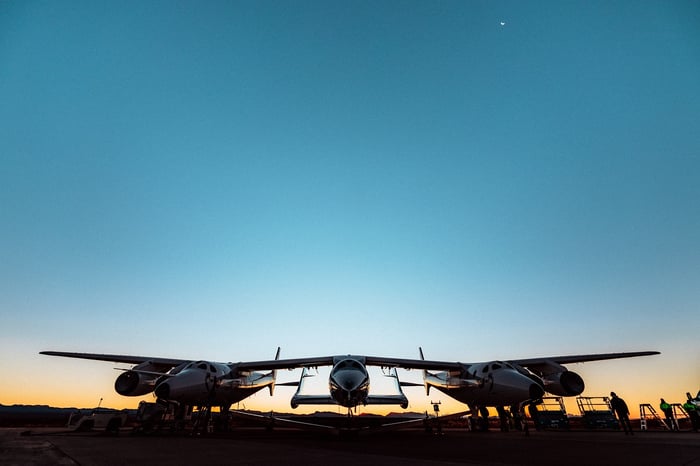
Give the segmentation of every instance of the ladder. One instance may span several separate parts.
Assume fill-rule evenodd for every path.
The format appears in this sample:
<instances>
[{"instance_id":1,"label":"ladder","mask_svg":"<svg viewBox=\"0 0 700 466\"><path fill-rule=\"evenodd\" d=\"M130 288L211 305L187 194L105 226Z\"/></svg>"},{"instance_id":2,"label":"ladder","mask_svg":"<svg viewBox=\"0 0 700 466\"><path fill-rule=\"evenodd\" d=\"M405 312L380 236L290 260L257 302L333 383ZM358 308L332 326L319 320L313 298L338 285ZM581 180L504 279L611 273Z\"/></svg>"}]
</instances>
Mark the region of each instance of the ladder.
<instances>
[{"instance_id":1,"label":"ladder","mask_svg":"<svg viewBox=\"0 0 700 466\"><path fill-rule=\"evenodd\" d=\"M680 403L675 403L671 404L673 410L673 414L675 419L683 418L688 419L690 418L689 415L683 407L684 406Z\"/></svg>"},{"instance_id":2,"label":"ladder","mask_svg":"<svg viewBox=\"0 0 700 466\"><path fill-rule=\"evenodd\" d=\"M660 417L652 405L647 403L648 404L640 404L640 428L643 432L647 430L647 416L649 415L658 421L661 426L667 430L671 430L669 426L666 424L665 420Z\"/></svg>"},{"instance_id":3,"label":"ladder","mask_svg":"<svg viewBox=\"0 0 700 466\"><path fill-rule=\"evenodd\" d=\"M673 403L671 404L673 416L673 421L675 424L675 429L680 431L679 419L684 419L688 420L690 419L689 415L683 407L682 403Z\"/></svg>"}]
</instances>

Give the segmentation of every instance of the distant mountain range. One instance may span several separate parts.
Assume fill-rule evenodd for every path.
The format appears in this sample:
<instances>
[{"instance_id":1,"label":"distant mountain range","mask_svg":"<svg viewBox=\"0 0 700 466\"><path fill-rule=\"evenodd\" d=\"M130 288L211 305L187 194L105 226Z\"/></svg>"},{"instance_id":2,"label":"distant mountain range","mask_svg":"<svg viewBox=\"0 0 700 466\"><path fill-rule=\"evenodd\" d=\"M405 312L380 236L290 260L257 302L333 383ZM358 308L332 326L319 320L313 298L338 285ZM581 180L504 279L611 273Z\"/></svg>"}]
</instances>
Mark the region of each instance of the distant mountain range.
<instances>
[{"instance_id":1,"label":"distant mountain range","mask_svg":"<svg viewBox=\"0 0 700 466\"><path fill-rule=\"evenodd\" d=\"M62 426L66 425L70 416L78 414L83 415L88 415L94 411L94 408L58 408L45 405L13 405L9 406L0 404L0 427L41 426ZM107 408L100 408L101 411L120 411ZM136 410L128 410L130 414L135 414Z\"/></svg>"}]
</instances>

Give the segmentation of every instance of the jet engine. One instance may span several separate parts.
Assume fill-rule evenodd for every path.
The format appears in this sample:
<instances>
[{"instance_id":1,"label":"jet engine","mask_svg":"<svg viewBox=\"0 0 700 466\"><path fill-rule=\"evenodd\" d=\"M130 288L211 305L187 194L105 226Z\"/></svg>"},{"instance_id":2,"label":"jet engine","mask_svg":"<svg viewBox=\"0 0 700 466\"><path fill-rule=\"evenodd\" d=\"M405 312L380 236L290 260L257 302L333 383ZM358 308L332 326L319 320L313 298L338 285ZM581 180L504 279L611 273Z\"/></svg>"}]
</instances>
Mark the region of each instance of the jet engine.
<instances>
[{"instance_id":1,"label":"jet engine","mask_svg":"<svg viewBox=\"0 0 700 466\"><path fill-rule=\"evenodd\" d=\"M546 391L557 396L575 396L580 394L584 391L585 385L583 380L577 373L566 370L565 371L553 373L542 376L542 380Z\"/></svg>"},{"instance_id":2,"label":"jet engine","mask_svg":"<svg viewBox=\"0 0 700 466\"><path fill-rule=\"evenodd\" d=\"M126 396L139 396L150 393L154 390L158 377L157 375L145 374L138 371L155 372L160 372L161 368L157 367L149 362L145 362L136 366L130 370L124 372L118 376L115 382L115 391L121 395Z\"/></svg>"}]
</instances>

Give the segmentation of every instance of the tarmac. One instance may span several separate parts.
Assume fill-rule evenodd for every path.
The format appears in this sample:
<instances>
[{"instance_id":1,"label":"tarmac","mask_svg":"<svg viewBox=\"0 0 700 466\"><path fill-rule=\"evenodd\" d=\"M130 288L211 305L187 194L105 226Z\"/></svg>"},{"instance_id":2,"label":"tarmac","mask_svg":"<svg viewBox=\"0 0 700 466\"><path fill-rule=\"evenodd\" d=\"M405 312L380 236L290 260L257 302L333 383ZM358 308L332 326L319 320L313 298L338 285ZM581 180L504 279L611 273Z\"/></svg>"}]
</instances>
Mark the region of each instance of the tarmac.
<instances>
[{"instance_id":1,"label":"tarmac","mask_svg":"<svg viewBox=\"0 0 700 466\"><path fill-rule=\"evenodd\" d=\"M215 434L196 437L170 434L137 436L124 429L117 437L95 432L73 432L46 428L33 430L9 428L0 430L0 464L30 466L57 465L80 465L84 466L205 464L210 465L261 465L276 464L312 466L317 465L349 466L366 465L518 465L529 464L542 466L611 465L700 465L700 433L649 431L626 437L622 432L602 431L532 431L527 436L520 431L474 433L459 429L447 429L442 435L430 434L418 429L373 433L365 435L349 436L289 429L240 428L224 434Z\"/></svg>"}]
</instances>

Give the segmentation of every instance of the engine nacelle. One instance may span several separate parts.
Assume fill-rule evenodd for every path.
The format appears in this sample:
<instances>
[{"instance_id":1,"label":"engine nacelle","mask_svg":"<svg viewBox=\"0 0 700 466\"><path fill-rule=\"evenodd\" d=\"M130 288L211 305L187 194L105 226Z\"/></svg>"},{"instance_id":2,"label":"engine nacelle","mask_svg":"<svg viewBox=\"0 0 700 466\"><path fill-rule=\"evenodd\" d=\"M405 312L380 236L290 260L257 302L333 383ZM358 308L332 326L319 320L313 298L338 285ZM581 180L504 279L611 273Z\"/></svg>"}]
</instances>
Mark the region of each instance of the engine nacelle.
<instances>
[{"instance_id":1,"label":"engine nacelle","mask_svg":"<svg viewBox=\"0 0 700 466\"><path fill-rule=\"evenodd\" d=\"M577 373L570 371L564 371L562 372L554 373L543 376L542 379L546 391L557 396L575 396L580 394L584 391L585 385L583 380Z\"/></svg>"},{"instance_id":2,"label":"engine nacelle","mask_svg":"<svg viewBox=\"0 0 700 466\"><path fill-rule=\"evenodd\" d=\"M147 394L154 390L158 376L137 372L140 370L158 372L158 368L149 362L145 362L136 366L131 370L124 372L118 376L115 382L115 391L121 395L126 396L139 396Z\"/></svg>"}]
</instances>

